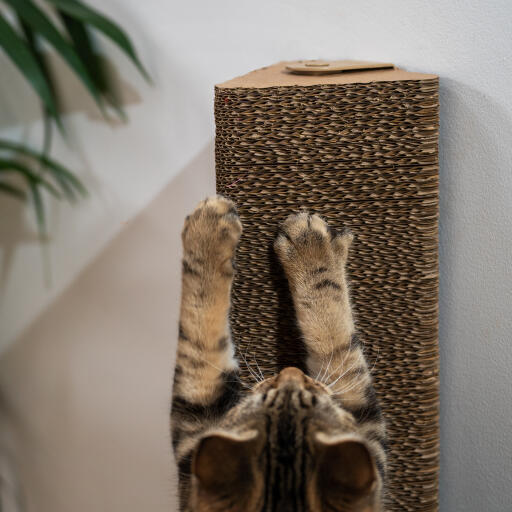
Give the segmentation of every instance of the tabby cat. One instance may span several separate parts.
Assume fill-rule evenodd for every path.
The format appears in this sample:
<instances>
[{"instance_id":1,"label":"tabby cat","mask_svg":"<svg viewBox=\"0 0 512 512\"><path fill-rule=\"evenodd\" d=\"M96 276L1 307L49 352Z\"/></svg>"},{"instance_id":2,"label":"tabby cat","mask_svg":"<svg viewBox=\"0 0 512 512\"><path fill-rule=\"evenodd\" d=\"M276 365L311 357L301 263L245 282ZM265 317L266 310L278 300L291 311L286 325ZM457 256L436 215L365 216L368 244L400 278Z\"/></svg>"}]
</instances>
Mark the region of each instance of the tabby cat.
<instances>
[{"instance_id":1,"label":"tabby cat","mask_svg":"<svg viewBox=\"0 0 512 512\"><path fill-rule=\"evenodd\" d=\"M385 426L372 384L370 373L354 326L345 267L352 236L349 232L335 236L321 217L303 212L289 216L280 228L274 247L287 276L299 326L307 349L307 374L294 367L284 368L279 374L263 380L247 391L243 390L228 324L234 255L242 229L234 204L220 195L203 201L186 220L182 234L183 253L181 310L171 418L173 447L179 470L180 509L184 511L303 512L332 511L381 512L386 463L386 437Z\"/></svg>"}]
</instances>

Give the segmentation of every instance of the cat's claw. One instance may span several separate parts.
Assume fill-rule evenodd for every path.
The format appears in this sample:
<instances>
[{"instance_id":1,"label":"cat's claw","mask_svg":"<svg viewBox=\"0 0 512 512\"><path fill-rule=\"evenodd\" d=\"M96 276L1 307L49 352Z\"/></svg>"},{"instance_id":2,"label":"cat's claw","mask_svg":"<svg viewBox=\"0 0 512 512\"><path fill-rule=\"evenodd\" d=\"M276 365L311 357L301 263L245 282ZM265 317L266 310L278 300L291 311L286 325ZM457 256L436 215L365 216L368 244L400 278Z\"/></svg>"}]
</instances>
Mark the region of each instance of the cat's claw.
<instances>
[{"instance_id":1,"label":"cat's claw","mask_svg":"<svg viewBox=\"0 0 512 512\"><path fill-rule=\"evenodd\" d=\"M185 259L193 265L194 262L211 267L224 266L232 260L242 231L242 226L234 202L222 196L218 195L207 198L199 203L195 210L186 218L182 234L182 239Z\"/></svg>"},{"instance_id":2,"label":"cat's claw","mask_svg":"<svg viewBox=\"0 0 512 512\"><path fill-rule=\"evenodd\" d=\"M282 224L274 244L275 251L286 270L305 270L314 266L319 268L323 265L335 265L345 262L348 255L348 251L353 239L352 233L347 230L340 234L334 233L320 216L306 212L300 212L289 216Z\"/></svg>"}]
</instances>

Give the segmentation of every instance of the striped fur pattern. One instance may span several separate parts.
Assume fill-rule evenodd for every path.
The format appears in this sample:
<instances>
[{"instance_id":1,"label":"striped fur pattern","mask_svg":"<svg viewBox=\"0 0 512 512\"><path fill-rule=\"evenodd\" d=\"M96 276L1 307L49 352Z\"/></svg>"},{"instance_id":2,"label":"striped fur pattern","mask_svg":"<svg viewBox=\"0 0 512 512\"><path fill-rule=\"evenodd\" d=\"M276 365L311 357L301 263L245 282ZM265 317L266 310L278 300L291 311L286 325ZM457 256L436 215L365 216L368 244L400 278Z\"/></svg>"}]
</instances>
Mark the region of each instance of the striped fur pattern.
<instances>
[{"instance_id":1,"label":"striped fur pattern","mask_svg":"<svg viewBox=\"0 0 512 512\"><path fill-rule=\"evenodd\" d=\"M384 422L352 315L345 265L352 238L351 233L334 234L320 217L304 212L290 215L281 227L274 246L286 274L294 302L298 323L308 351L307 372L291 367L259 382L251 389L245 389L240 380L228 323L235 251L242 229L234 204L220 195L203 201L186 220L182 235L183 245L182 298L171 417L173 447L179 470L180 510L190 512L321 512L381 512L386 468L386 435Z\"/></svg>"}]
</instances>

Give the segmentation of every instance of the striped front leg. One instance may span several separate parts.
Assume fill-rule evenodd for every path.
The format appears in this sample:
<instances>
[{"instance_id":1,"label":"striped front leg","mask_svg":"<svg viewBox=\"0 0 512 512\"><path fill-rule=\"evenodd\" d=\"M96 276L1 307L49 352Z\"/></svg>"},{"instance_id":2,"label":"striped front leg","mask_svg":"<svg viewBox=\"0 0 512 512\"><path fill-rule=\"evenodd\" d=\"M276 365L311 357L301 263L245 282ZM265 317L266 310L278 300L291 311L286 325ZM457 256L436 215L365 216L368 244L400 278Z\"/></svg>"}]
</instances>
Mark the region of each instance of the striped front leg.
<instances>
[{"instance_id":1,"label":"striped front leg","mask_svg":"<svg viewBox=\"0 0 512 512\"><path fill-rule=\"evenodd\" d=\"M178 346L176 360L171 417L173 445L181 473L188 473L189 453L198 435L219 419L237 401L239 394L238 368L230 337L228 319L231 286L234 272L233 259L242 228L234 204L226 199L218 196L204 200L186 220L182 234L183 248L182 289Z\"/></svg>"},{"instance_id":2,"label":"striped front leg","mask_svg":"<svg viewBox=\"0 0 512 512\"><path fill-rule=\"evenodd\" d=\"M289 216L283 224L275 243L275 248L287 275L294 302L297 317L308 351L307 363L309 375L329 386L333 397L342 407L352 413L358 424L358 433L364 437L374 456L379 473L384 479L386 471L386 428L372 382L372 378L354 325L345 266L353 236L349 232L339 235L333 234L324 220L316 215L304 213Z\"/></svg>"},{"instance_id":3,"label":"striped front leg","mask_svg":"<svg viewBox=\"0 0 512 512\"><path fill-rule=\"evenodd\" d=\"M331 389L346 405L354 408L367 403L366 390L371 381L364 356L358 342L354 324L345 269L345 265L352 238L350 233L334 236L325 221L318 216L304 212L289 216L283 224L275 244L275 248L287 275L299 325L305 341L308 353L307 364L309 375L327 384Z\"/></svg>"}]
</instances>

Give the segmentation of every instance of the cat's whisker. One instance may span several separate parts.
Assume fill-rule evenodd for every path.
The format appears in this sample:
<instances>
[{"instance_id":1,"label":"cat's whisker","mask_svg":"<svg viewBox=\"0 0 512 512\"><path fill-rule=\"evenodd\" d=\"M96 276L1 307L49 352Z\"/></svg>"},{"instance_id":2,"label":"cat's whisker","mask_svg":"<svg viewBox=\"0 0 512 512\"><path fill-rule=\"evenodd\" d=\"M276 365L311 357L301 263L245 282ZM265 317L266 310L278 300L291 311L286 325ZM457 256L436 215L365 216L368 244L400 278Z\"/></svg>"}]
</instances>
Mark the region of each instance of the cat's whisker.
<instances>
[{"instance_id":1,"label":"cat's whisker","mask_svg":"<svg viewBox=\"0 0 512 512\"><path fill-rule=\"evenodd\" d=\"M328 387L332 389L332 388L338 381L344 377L351 371L355 369L358 365L358 361L356 361L355 363L348 368L336 378L336 380L329 384L327 384Z\"/></svg>"},{"instance_id":2,"label":"cat's whisker","mask_svg":"<svg viewBox=\"0 0 512 512\"><path fill-rule=\"evenodd\" d=\"M336 369L336 370L329 375L328 379L330 379L334 373L336 373L340 368L344 366L347 361L353 350L353 341L354 337L352 336L351 336L349 341L348 348L344 357L341 363ZM346 371L350 371L354 367L352 366ZM345 372L341 375L343 376L348 372Z\"/></svg>"},{"instance_id":3,"label":"cat's whisker","mask_svg":"<svg viewBox=\"0 0 512 512\"><path fill-rule=\"evenodd\" d=\"M357 363L356 363L349 368L342 374L332 383L328 386L328 387L332 389L339 380L346 376L346 375L357 367ZM356 373L357 374L353 377L357 379L360 374L365 372L360 371Z\"/></svg>"},{"instance_id":4,"label":"cat's whisker","mask_svg":"<svg viewBox=\"0 0 512 512\"><path fill-rule=\"evenodd\" d=\"M335 396L343 400L345 400L345 399L344 395L348 394L351 391L358 388L358 387L363 385L363 381L359 381L361 382L357 382L353 383L353 385L339 391L333 394Z\"/></svg>"},{"instance_id":5,"label":"cat's whisker","mask_svg":"<svg viewBox=\"0 0 512 512\"><path fill-rule=\"evenodd\" d=\"M225 370L223 370L214 364L205 357L197 353L195 357L217 370L220 374L224 373ZM232 383L238 383L244 387L248 389L252 389L251 387L246 384L241 380L239 376L238 376L237 380L233 381L230 380L225 382Z\"/></svg>"},{"instance_id":6,"label":"cat's whisker","mask_svg":"<svg viewBox=\"0 0 512 512\"><path fill-rule=\"evenodd\" d=\"M243 382L239 376L237 380L227 380L224 382L229 383L233 383L239 384L243 387L247 389L252 390L252 387Z\"/></svg>"},{"instance_id":7,"label":"cat's whisker","mask_svg":"<svg viewBox=\"0 0 512 512\"><path fill-rule=\"evenodd\" d=\"M255 363L259 372L259 374L261 377L261 382L265 380L265 378L258 363L256 359L256 355L254 353L253 356L253 360Z\"/></svg>"},{"instance_id":8,"label":"cat's whisker","mask_svg":"<svg viewBox=\"0 0 512 512\"><path fill-rule=\"evenodd\" d=\"M328 385L327 383L330 378L344 366L347 359L352 350L352 339L351 337L349 344L349 346L347 352L342 361L337 367L323 382L324 384Z\"/></svg>"},{"instance_id":9,"label":"cat's whisker","mask_svg":"<svg viewBox=\"0 0 512 512\"><path fill-rule=\"evenodd\" d=\"M258 383L261 381L258 378L258 377L248 363L246 356L246 354L241 354L243 358L247 369L257 384Z\"/></svg>"},{"instance_id":10,"label":"cat's whisker","mask_svg":"<svg viewBox=\"0 0 512 512\"><path fill-rule=\"evenodd\" d=\"M336 395L341 395L346 393L354 389L363 384L365 379L363 378L359 378L353 382L352 385L350 385L334 393ZM360 375L364 375L362 371Z\"/></svg>"},{"instance_id":11,"label":"cat's whisker","mask_svg":"<svg viewBox=\"0 0 512 512\"><path fill-rule=\"evenodd\" d=\"M332 389L333 386L350 371L356 367L357 363L353 365L340 375L335 381L330 384L327 384L328 387ZM367 368L367 370L371 375L374 369L381 349L377 348L377 354L374 362L372 366L369 370ZM346 361L347 356L346 356L343 361L337 368L334 372L331 373L328 378L329 378L342 366L343 366L345 359Z\"/></svg>"},{"instance_id":12,"label":"cat's whisker","mask_svg":"<svg viewBox=\"0 0 512 512\"><path fill-rule=\"evenodd\" d=\"M261 375L261 378L260 376L256 370L251 366L252 371L255 376L257 382L259 383L263 381L264 379L265 378ZM261 370L260 369L260 374L261 374ZM257 365L256 361L255 362ZM259 370L259 365L258 368ZM247 362L247 359L246 360Z\"/></svg>"},{"instance_id":13,"label":"cat's whisker","mask_svg":"<svg viewBox=\"0 0 512 512\"><path fill-rule=\"evenodd\" d=\"M341 390L339 393L346 393L354 388L358 385L363 383L364 379L359 379L354 382L354 386L350 386L346 388ZM371 375L371 373L376 363L376 359L371 369L366 368L366 370L359 372L358 371L359 376L368 374ZM334 393L337 394L339 394L338 393Z\"/></svg>"},{"instance_id":14,"label":"cat's whisker","mask_svg":"<svg viewBox=\"0 0 512 512\"><path fill-rule=\"evenodd\" d=\"M372 366L369 370L369 373L372 374L378 360L378 358L380 353L380 349L381 348L377 347L377 353L374 361Z\"/></svg>"},{"instance_id":15,"label":"cat's whisker","mask_svg":"<svg viewBox=\"0 0 512 512\"><path fill-rule=\"evenodd\" d=\"M196 357L200 360L209 365L215 369L219 371L219 373L223 373L225 371L214 364L209 360L205 357L199 354L195 354L194 357Z\"/></svg>"},{"instance_id":16,"label":"cat's whisker","mask_svg":"<svg viewBox=\"0 0 512 512\"><path fill-rule=\"evenodd\" d=\"M315 375L315 380L321 382L319 379L320 374L323 372L324 367L324 363L322 360L320 367L316 376Z\"/></svg>"},{"instance_id":17,"label":"cat's whisker","mask_svg":"<svg viewBox=\"0 0 512 512\"><path fill-rule=\"evenodd\" d=\"M314 380L321 382L323 381L320 378L320 374L324 375L325 372L324 367L325 362L322 359L320 366L320 367ZM332 350L331 353L332 355Z\"/></svg>"},{"instance_id":18,"label":"cat's whisker","mask_svg":"<svg viewBox=\"0 0 512 512\"><path fill-rule=\"evenodd\" d=\"M324 382L323 380L325 377L330 367L334 353L334 345L331 339L330 342L330 350L331 352L329 360L327 366L325 370L322 374L322 375L323 376L318 379L320 382Z\"/></svg>"}]
</instances>

